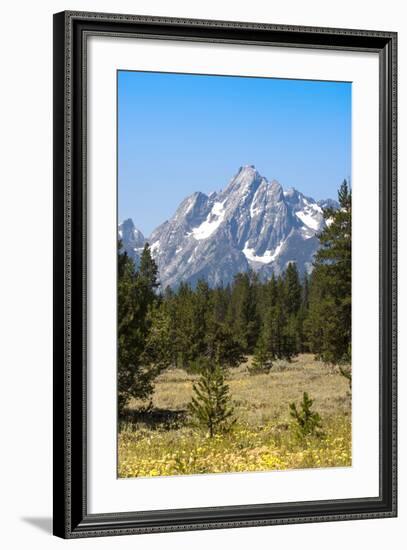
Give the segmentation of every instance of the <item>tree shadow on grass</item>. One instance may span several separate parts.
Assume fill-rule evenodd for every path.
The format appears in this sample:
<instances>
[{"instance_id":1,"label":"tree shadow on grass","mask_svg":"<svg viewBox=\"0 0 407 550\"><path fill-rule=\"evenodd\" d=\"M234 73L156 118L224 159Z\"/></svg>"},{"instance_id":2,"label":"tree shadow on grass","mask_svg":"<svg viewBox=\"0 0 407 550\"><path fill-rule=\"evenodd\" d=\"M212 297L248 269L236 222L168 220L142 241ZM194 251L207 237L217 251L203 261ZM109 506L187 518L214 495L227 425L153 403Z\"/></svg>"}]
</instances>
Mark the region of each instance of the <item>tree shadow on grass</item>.
<instances>
[{"instance_id":1,"label":"tree shadow on grass","mask_svg":"<svg viewBox=\"0 0 407 550\"><path fill-rule=\"evenodd\" d=\"M187 410L175 410L159 408L148 408L144 409L134 410L128 411L127 415L120 422L135 424L143 424L150 429L154 430L157 429L163 430L178 429L186 424L187 416Z\"/></svg>"}]
</instances>

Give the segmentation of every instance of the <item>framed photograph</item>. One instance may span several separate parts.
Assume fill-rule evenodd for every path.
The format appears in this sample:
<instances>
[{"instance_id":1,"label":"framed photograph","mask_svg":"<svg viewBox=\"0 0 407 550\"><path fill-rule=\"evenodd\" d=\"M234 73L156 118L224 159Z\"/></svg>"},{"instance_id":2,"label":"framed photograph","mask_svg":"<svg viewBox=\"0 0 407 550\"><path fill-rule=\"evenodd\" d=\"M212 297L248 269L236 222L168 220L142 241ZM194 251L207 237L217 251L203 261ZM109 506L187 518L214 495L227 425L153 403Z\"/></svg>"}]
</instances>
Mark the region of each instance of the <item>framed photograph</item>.
<instances>
[{"instance_id":1,"label":"framed photograph","mask_svg":"<svg viewBox=\"0 0 407 550\"><path fill-rule=\"evenodd\" d=\"M390 32L76 12L65 12L54 15L54 535L66 538L375 518L395 517L396 509L396 33Z\"/></svg>"}]
</instances>

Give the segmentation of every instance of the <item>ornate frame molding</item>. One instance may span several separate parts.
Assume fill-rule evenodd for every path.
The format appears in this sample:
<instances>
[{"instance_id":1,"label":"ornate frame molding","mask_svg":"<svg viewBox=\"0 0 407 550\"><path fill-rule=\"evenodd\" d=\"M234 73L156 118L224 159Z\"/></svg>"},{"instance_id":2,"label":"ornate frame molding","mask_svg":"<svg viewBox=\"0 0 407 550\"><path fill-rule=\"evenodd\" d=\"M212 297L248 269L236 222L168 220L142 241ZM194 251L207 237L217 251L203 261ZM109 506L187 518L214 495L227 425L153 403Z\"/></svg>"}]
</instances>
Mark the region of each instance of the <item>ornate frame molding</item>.
<instances>
[{"instance_id":1,"label":"ornate frame molding","mask_svg":"<svg viewBox=\"0 0 407 550\"><path fill-rule=\"evenodd\" d=\"M293 26L252 23L67 11L54 15L54 535L66 538L239 527L392 517L397 514L397 78L397 34L392 32ZM119 36L234 43L378 52L380 59L380 242L381 268L380 316L381 414L380 439L380 497L373 498L205 508L91 515L87 513L86 426L86 122L86 37L95 34Z\"/></svg>"}]
</instances>

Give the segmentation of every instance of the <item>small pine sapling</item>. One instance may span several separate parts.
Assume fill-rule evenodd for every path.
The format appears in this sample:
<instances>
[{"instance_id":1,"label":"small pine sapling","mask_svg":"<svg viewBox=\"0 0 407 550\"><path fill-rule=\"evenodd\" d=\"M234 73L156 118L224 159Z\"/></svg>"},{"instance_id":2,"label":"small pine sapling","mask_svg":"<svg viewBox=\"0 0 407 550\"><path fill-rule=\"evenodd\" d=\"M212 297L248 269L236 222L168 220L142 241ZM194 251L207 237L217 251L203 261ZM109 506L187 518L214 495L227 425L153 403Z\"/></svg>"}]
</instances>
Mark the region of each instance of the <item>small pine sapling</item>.
<instances>
[{"instance_id":1,"label":"small pine sapling","mask_svg":"<svg viewBox=\"0 0 407 550\"><path fill-rule=\"evenodd\" d=\"M225 382L222 367L217 363L213 364L207 361L200 365L200 377L197 383L193 384L193 390L194 394L188 408L191 415L199 426L206 428L211 439L215 434L228 432L235 422L233 415L234 410L230 403L231 400L228 386Z\"/></svg>"},{"instance_id":2,"label":"small pine sapling","mask_svg":"<svg viewBox=\"0 0 407 550\"><path fill-rule=\"evenodd\" d=\"M294 425L297 432L301 437L309 435L320 435L319 429L321 428L321 418L319 414L311 410L313 400L309 398L308 393L304 392L302 401L300 404L300 410L298 410L295 402L293 402L289 405L290 409L290 414L294 421Z\"/></svg>"}]
</instances>

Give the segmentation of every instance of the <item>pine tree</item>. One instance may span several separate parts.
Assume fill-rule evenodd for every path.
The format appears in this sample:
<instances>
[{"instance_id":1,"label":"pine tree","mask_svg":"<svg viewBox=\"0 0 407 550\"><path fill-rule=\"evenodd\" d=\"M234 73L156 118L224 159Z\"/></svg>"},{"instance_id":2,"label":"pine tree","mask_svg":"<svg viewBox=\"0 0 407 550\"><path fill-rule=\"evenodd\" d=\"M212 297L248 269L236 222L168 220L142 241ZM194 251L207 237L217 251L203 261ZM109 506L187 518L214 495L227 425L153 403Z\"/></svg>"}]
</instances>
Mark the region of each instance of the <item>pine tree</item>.
<instances>
[{"instance_id":1,"label":"pine tree","mask_svg":"<svg viewBox=\"0 0 407 550\"><path fill-rule=\"evenodd\" d=\"M301 351L302 337L302 317L300 313L302 302L302 288L297 267L294 262L290 262L284 274L284 308L286 316L285 337L286 346L285 353L288 359L297 354Z\"/></svg>"},{"instance_id":2,"label":"pine tree","mask_svg":"<svg viewBox=\"0 0 407 550\"><path fill-rule=\"evenodd\" d=\"M345 179L339 190L338 195L340 206L338 210L330 208L324 210L324 216L328 222L327 226L319 236L321 247L315 256L314 269L311 277L309 314L306 322L310 349L325 361L332 363L342 363L350 361L351 353L351 192Z\"/></svg>"},{"instance_id":3,"label":"pine tree","mask_svg":"<svg viewBox=\"0 0 407 550\"><path fill-rule=\"evenodd\" d=\"M142 317L143 313L140 309L138 289L136 285L136 276L134 262L126 253L121 251L121 243L119 243L118 264L118 401L119 413L122 414L130 398L134 395L144 397L148 395L150 388L148 377L140 376L141 368L140 357L144 347L144 332L142 326Z\"/></svg>"},{"instance_id":4,"label":"pine tree","mask_svg":"<svg viewBox=\"0 0 407 550\"><path fill-rule=\"evenodd\" d=\"M140 264L137 275L140 283L143 286L144 296L146 303L151 304L157 298L157 290L159 286L158 277L158 267L151 255L151 250L148 243L145 243L140 260Z\"/></svg>"},{"instance_id":5,"label":"pine tree","mask_svg":"<svg viewBox=\"0 0 407 550\"><path fill-rule=\"evenodd\" d=\"M257 276L252 272L247 273L238 273L234 279L231 291L231 296L228 314L228 321L241 345L245 353L252 353L259 335L260 321L257 306L257 291L258 281Z\"/></svg>"},{"instance_id":6,"label":"pine tree","mask_svg":"<svg viewBox=\"0 0 407 550\"><path fill-rule=\"evenodd\" d=\"M307 311L309 307L309 275L306 273L304 273L302 286L301 305L301 306L304 311Z\"/></svg>"},{"instance_id":7,"label":"pine tree","mask_svg":"<svg viewBox=\"0 0 407 550\"><path fill-rule=\"evenodd\" d=\"M193 339L190 343L192 355L196 356L207 355L207 344L206 339L210 313L210 291L208 283L203 280L199 280L194 291L192 301L194 330Z\"/></svg>"},{"instance_id":8,"label":"pine tree","mask_svg":"<svg viewBox=\"0 0 407 550\"><path fill-rule=\"evenodd\" d=\"M286 292L285 285L283 277L279 276L275 284L275 303L271 308L270 316L266 320L270 325L269 329L272 341L272 346L271 350L274 356L279 359L286 359L290 360L295 353L295 350L288 324L288 318L286 310L285 298Z\"/></svg>"},{"instance_id":9,"label":"pine tree","mask_svg":"<svg viewBox=\"0 0 407 550\"><path fill-rule=\"evenodd\" d=\"M225 367L236 367L243 361L242 348L239 342L226 322L226 312L228 304L229 289L210 289L206 281L198 281L195 290L183 282L168 302L165 298L163 302L169 306L173 339L172 346L176 364L181 368L194 371L197 363L202 357L215 362L219 362Z\"/></svg>"},{"instance_id":10,"label":"pine tree","mask_svg":"<svg viewBox=\"0 0 407 550\"><path fill-rule=\"evenodd\" d=\"M137 271L134 262L122 249L121 241L119 242L118 257L118 325L117 329L118 339L118 407L120 417L124 414L126 406L131 398L138 398L143 399L149 396L153 389L153 381L159 370L156 361L148 358L145 352L146 343L151 325L151 319L149 312L157 298L154 289L156 288L154 275L157 271L153 264L148 261L149 250L145 248L144 259L144 272ZM147 264L151 264L148 270L146 268ZM146 276L149 271L151 276Z\"/></svg>"},{"instance_id":11,"label":"pine tree","mask_svg":"<svg viewBox=\"0 0 407 550\"><path fill-rule=\"evenodd\" d=\"M270 371L273 365L273 361L275 358L275 354L273 350L273 340L271 332L271 324L270 317L271 313L270 311L266 314L266 318L262 328L261 333L255 348L252 364L249 368L249 373L254 374L264 372L266 373Z\"/></svg>"},{"instance_id":12,"label":"pine tree","mask_svg":"<svg viewBox=\"0 0 407 550\"><path fill-rule=\"evenodd\" d=\"M313 400L309 398L308 393L304 392L302 401L300 404L300 410L297 409L295 402L290 403L289 407L291 417L294 419L297 432L301 437L318 433L319 428L321 428L321 420L320 416L317 412L310 410L313 404Z\"/></svg>"},{"instance_id":13,"label":"pine tree","mask_svg":"<svg viewBox=\"0 0 407 550\"><path fill-rule=\"evenodd\" d=\"M191 287L186 283L181 283L175 296L173 304L173 310L172 314L174 338L173 346L175 351L176 359L176 363L178 367L188 369L191 361L195 358L195 352L194 348L195 336L194 306L193 304L194 296Z\"/></svg>"},{"instance_id":14,"label":"pine tree","mask_svg":"<svg viewBox=\"0 0 407 550\"><path fill-rule=\"evenodd\" d=\"M143 352L141 357L143 364L148 366L149 372L156 376L175 362L173 346L173 338L170 315L167 307L165 303L156 302L150 309L148 313L149 331L145 340Z\"/></svg>"},{"instance_id":15,"label":"pine tree","mask_svg":"<svg viewBox=\"0 0 407 550\"><path fill-rule=\"evenodd\" d=\"M213 362L219 363L225 368L231 368L238 367L245 359L242 347L238 340L235 337L231 329L227 326L212 319L208 321L205 337L205 348L203 356Z\"/></svg>"},{"instance_id":16,"label":"pine tree","mask_svg":"<svg viewBox=\"0 0 407 550\"><path fill-rule=\"evenodd\" d=\"M272 275L268 282L265 284L267 291L266 303L268 308L272 308L276 306L278 298L278 295L277 280L273 272Z\"/></svg>"},{"instance_id":17,"label":"pine tree","mask_svg":"<svg viewBox=\"0 0 407 550\"><path fill-rule=\"evenodd\" d=\"M297 267L295 263L291 262L288 265L284 275L284 288L285 306L286 312L288 316L297 314L301 306L302 290L299 276Z\"/></svg>"},{"instance_id":18,"label":"pine tree","mask_svg":"<svg viewBox=\"0 0 407 550\"><path fill-rule=\"evenodd\" d=\"M273 273L270 279L260 286L258 293L262 323L260 333L254 350L254 354L252 363L248 370L253 374L260 372L268 372L272 368L273 362L279 355L280 345L278 331L278 322L279 310L277 310L278 296L278 285L274 273Z\"/></svg>"},{"instance_id":19,"label":"pine tree","mask_svg":"<svg viewBox=\"0 0 407 550\"><path fill-rule=\"evenodd\" d=\"M226 323L227 314L228 308L230 301L230 285L225 286L227 287L218 286L212 290L211 297L211 308L215 321L221 323Z\"/></svg>"},{"instance_id":20,"label":"pine tree","mask_svg":"<svg viewBox=\"0 0 407 550\"><path fill-rule=\"evenodd\" d=\"M215 434L227 432L235 422L233 415L233 408L230 404L231 399L228 387L224 380L223 371L219 364L214 364L205 360L201 360L200 365L200 377L197 383L193 384L193 390L194 394L189 405L189 412L197 424L207 429L211 439Z\"/></svg>"}]
</instances>

